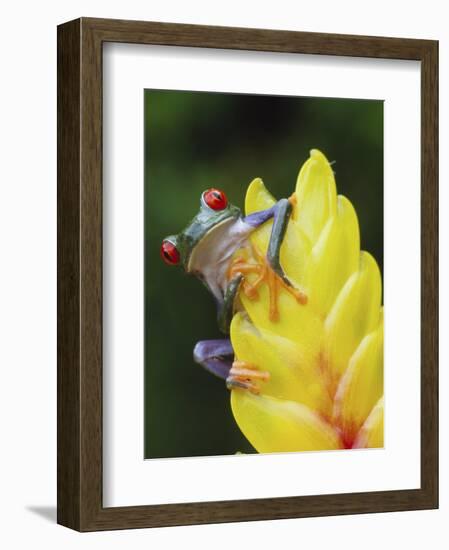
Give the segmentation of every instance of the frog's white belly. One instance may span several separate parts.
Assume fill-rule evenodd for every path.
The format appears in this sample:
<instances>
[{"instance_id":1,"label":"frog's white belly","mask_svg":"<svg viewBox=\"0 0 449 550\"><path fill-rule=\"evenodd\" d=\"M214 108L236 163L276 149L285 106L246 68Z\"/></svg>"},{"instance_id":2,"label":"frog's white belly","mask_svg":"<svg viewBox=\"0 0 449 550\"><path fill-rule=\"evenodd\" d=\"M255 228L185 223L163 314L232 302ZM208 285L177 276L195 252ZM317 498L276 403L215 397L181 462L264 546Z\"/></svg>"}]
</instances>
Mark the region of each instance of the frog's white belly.
<instances>
[{"instance_id":1,"label":"frog's white belly","mask_svg":"<svg viewBox=\"0 0 449 550\"><path fill-rule=\"evenodd\" d=\"M214 227L197 245L191 256L188 270L200 275L218 301L222 301L225 290L228 282L226 277L226 273L229 266L230 259L236 250L244 245L247 240L248 236L255 228L246 223L240 218L237 219L231 218Z\"/></svg>"}]
</instances>

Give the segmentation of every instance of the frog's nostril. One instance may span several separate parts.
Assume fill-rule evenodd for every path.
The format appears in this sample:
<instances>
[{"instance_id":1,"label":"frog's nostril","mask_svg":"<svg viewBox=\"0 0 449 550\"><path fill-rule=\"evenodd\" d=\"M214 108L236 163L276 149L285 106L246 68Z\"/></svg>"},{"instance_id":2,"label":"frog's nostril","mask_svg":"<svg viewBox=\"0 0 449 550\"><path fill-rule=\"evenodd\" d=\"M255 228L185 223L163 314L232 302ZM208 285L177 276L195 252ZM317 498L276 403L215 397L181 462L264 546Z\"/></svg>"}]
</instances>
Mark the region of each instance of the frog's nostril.
<instances>
[{"instance_id":1,"label":"frog's nostril","mask_svg":"<svg viewBox=\"0 0 449 550\"><path fill-rule=\"evenodd\" d=\"M180 259L180 255L178 250L174 244L170 240L165 239L162 243L160 251L162 259L169 265L175 265L179 263Z\"/></svg>"}]
</instances>

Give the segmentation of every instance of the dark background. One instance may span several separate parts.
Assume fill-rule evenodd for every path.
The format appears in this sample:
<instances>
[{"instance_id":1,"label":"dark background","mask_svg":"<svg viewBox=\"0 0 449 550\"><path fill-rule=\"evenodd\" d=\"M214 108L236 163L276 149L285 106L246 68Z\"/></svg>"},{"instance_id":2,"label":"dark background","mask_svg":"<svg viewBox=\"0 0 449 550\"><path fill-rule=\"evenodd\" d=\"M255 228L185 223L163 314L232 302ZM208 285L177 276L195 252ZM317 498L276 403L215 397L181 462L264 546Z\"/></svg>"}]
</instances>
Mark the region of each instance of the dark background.
<instances>
[{"instance_id":1,"label":"dark background","mask_svg":"<svg viewBox=\"0 0 449 550\"><path fill-rule=\"evenodd\" d=\"M198 280L185 274L182 268L164 265L159 255L160 243L165 236L180 232L197 212L202 191L211 186L222 188L230 201L243 209L247 185L256 177L260 177L276 198L288 197L295 188L297 173L312 148L320 149L334 165L338 193L351 199L359 218L362 248L373 254L382 270L383 266L383 101L305 98L146 90L144 95L145 107L145 458L233 454L238 451L255 452L240 432L233 418L225 383L204 370L192 361L192 350L197 340L222 337L217 328L214 300Z\"/></svg>"}]
</instances>

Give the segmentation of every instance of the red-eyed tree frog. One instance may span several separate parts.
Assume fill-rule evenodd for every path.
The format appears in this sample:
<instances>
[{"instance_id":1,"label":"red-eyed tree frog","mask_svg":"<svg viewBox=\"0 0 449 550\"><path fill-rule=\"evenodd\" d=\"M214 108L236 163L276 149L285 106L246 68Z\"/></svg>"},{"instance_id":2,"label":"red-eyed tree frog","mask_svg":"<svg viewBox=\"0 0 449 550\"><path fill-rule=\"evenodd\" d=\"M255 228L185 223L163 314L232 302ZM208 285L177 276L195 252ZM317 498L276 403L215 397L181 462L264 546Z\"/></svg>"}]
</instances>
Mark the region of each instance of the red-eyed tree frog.
<instances>
[{"instance_id":1,"label":"red-eyed tree frog","mask_svg":"<svg viewBox=\"0 0 449 550\"><path fill-rule=\"evenodd\" d=\"M265 282L269 287L271 296L277 297L278 293L276 287L280 285L294 296L302 304L307 303L307 296L301 291L295 288L285 274L280 263L280 250L292 208L292 199L281 199L271 208L244 216L238 207L229 203L224 192L214 187L201 193L200 210L183 231L165 238L161 246L161 256L168 265L182 265L187 273L196 275L214 296L217 306L217 317L219 328L224 334L228 334L233 314L242 307L237 295L241 287L249 298L257 298L257 286ZM214 374L225 380L228 388L239 387L255 393L259 392L257 381L268 380L269 373L260 371L257 367L242 361L235 361L231 342L228 338L217 340L204 340L197 343L193 351L194 360ZM256 264L234 259L234 254L239 248L250 247L249 240L251 233L272 217L273 221L266 257ZM275 322L277 315L277 305L270 299L270 318ZM251 284L244 278L250 273L257 273L257 280Z\"/></svg>"}]
</instances>

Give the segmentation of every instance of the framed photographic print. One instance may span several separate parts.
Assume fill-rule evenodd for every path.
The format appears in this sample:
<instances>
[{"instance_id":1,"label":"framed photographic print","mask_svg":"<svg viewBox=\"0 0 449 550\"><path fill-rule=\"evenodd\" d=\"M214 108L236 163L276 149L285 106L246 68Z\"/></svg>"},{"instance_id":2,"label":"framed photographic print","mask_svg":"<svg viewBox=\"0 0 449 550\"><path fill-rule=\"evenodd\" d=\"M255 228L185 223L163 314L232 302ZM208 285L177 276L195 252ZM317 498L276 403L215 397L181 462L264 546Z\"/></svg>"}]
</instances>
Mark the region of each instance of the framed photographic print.
<instances>
[{"instance_id":1,"label":"framed photographic print","mask_svg":"<svg viewBox=\"0 0 449 550\"><path fill-rule=\"evenodd\" d=\"M438 504L437 210L438 152L438 43L433 41L81 18L58 27L58 523L83 531L437 508Z\"/></svg>"}]
</instances>

